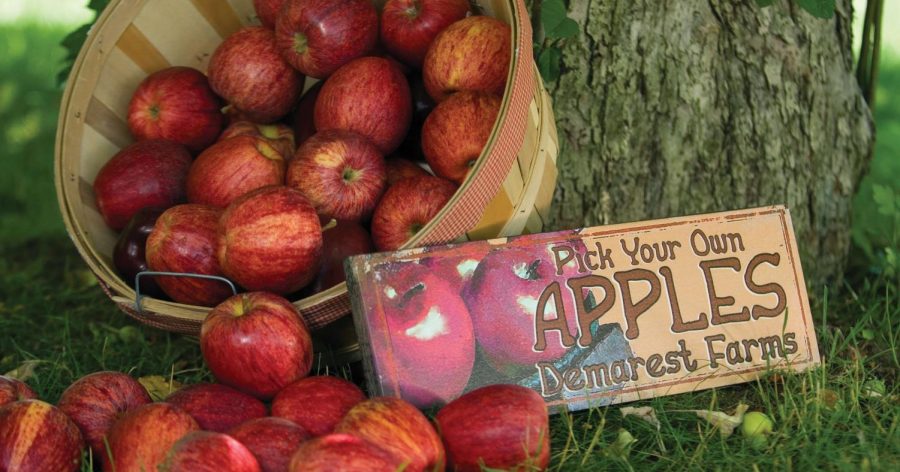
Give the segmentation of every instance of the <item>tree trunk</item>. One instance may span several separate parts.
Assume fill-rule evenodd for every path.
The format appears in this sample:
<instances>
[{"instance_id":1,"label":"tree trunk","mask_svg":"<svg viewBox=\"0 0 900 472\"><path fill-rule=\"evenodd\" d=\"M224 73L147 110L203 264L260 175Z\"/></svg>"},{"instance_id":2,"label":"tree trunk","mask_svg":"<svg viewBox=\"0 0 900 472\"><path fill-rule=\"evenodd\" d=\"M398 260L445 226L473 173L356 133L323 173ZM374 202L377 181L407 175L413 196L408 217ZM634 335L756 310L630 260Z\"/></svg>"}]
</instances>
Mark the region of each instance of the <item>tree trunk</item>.
<instances>
[{"instance_id":1,"label":"tree trunk","mask_svg":"<svg viewBox=\"0 0 900 472\"><path fill-rule=\"evenodd\" d=\"M650 0L570 0L568 14L582 26L581 34L563 46L563 72L558 82L547 84L553 98L561 144L558 187L556 191L551 226L558 229L786 203L790 207L807 280L820 282L842 274L849 247L851 199L872 152L875 126L854 78L851 33L851 0L838 0L834 20L816 19L785 0L763 9L753 0L668 1Z\"/></svg>"}]
</instances>

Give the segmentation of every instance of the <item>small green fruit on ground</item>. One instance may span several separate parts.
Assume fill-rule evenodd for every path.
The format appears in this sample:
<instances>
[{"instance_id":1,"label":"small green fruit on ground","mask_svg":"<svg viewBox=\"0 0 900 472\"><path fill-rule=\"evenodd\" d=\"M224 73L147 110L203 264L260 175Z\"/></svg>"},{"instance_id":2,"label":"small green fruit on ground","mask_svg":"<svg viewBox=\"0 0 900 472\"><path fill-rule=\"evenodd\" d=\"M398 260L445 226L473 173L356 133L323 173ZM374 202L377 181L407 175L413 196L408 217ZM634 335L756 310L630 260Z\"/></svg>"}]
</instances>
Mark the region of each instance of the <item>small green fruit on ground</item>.
<instances>
[{"instance_id":1,"label":"small green fruit on ground","mask_svg":"<svg viewBox=\"0 0 900 472\"><path fill-rule=\"evenodd\" d=\"M767 440L766 436L773 432L774 423L765 413L759 412L750 412L744 415L741 425L741 431L744 437L748 439L753 447L757 449L765 447Z\"/></svg>"}]
</instances>

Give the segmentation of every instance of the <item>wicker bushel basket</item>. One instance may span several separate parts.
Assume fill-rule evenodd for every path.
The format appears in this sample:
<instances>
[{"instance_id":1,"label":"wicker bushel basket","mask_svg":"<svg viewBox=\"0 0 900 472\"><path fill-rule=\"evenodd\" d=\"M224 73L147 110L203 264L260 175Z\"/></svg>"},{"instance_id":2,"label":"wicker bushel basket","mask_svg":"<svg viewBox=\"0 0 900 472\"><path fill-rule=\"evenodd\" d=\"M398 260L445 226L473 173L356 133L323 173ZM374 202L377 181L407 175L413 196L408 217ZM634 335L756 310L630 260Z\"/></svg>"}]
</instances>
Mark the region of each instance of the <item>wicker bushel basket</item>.
<instances>
[{"instance_id":1,"label":"wicker bushel basket","mask_svg":"<svg viewBox=\"0 0 900 472\"><path fill-rule=\"evenodd\" d=\"M257 23L251 0L113 0L98 20L75 63L62 102L56 146L55 182L62 215L72 240L110 298L126 313L146 324L172 331L195 334L210 308L144 298L138 311L135 292L114 270L111 252L118 236L104 224L95 203L91 184L99 170L117 151L133 141L126 125L126 111L133 91L148 74L173 65L191 66L205 72L210 55L222 40L245 24ZM511 25L514 53L500 115L484 151L463 185L438 216L403 247L407 248L467 239L480 239L541 231L556 183L557 138L550 102L533 62L529 18L522 0L482 0L477 2L484 12ZM351 311L345 283L315 295L294 302L310 327L317 330L340 319ZM347 323L345 318L331 330Z\"/></svg>"}]
</instances>

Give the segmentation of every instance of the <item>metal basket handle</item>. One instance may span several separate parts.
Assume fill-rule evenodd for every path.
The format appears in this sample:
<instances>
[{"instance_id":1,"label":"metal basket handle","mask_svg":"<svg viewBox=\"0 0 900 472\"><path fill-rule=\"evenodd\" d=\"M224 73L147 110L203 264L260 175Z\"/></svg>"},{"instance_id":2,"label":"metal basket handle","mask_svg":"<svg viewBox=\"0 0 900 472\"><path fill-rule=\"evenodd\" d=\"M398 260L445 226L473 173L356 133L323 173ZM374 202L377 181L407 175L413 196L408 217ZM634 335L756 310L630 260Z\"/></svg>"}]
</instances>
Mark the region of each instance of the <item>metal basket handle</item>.
<instances>
[{"instance_id":1,"label":"metal basket handle","mask_svg":"<svg viewBox=\"0 0 900 472\"><path fill-rule=\"evenodd\" d=\"M238 291L234 283L230 280L224 277L211 275L191 273L168 272L160 271L142 271L135 275L135 308L138 313L143 313L142 306L142 300L145 296L141 293L140 286L140 281L142 276L163 276L184 277L195 278L218 281L225 283L230 287L234 295L237 295Z\"/></svg>"}]
</instances>

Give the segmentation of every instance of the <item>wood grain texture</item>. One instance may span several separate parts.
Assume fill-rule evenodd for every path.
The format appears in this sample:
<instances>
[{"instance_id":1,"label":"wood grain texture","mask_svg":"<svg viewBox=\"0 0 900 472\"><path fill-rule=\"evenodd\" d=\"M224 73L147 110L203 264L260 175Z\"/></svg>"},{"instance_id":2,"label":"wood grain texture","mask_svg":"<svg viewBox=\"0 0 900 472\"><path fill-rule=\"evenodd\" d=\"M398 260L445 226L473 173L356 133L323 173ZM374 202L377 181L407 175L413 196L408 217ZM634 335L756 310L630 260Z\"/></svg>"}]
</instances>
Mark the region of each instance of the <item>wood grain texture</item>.
<instances>
[{"instance_id":1,"label":"wood grain texture","mask_svg":"<svg viewBox=\"0 0 900 472\"><path fill-rule=\"evenodd\" d=\"M561 229L785 203L791 210L808 280L819 282L841 275L849 248L851 199L872 153L874 125L854 78L851 36L852 2L838 0L835 18L821 21L783 0L763 10L753 0L714 0L663 5L653 0L571 0L570 15L582 28L580 36L564 45L562 78L548 86L554 101L560 141L559 180L548 229Z\"/></svg>"}]
</instances>

